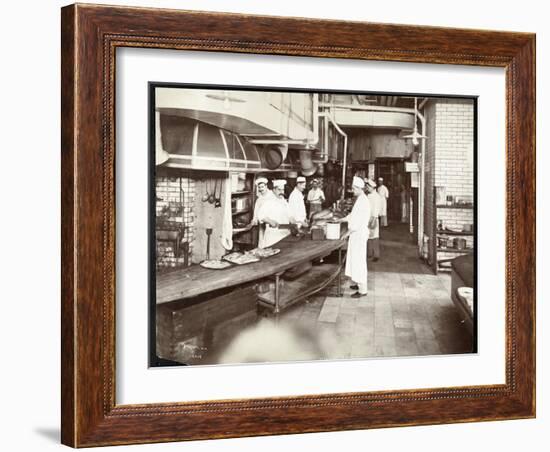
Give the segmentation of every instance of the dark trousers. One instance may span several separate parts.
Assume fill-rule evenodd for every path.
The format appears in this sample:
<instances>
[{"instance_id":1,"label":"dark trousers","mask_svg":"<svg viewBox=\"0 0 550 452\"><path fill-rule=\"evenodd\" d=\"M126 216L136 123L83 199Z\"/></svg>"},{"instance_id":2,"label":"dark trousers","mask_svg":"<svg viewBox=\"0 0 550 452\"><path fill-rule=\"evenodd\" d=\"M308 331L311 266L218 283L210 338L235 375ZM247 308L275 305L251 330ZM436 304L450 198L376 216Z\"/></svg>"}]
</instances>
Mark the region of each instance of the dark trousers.
<instances>
[{"instance_id":1,"label":"dark trousers","mask_svg":"<svg viewBox=\"0 0 550 452\"><path fill-rule=\"evenodd\" d=\"M379 258L380 256L380 247L379 238L374 238L376 239L369 239L367 243L367 257L370 258Z\"/></svg>"}]
</instances>

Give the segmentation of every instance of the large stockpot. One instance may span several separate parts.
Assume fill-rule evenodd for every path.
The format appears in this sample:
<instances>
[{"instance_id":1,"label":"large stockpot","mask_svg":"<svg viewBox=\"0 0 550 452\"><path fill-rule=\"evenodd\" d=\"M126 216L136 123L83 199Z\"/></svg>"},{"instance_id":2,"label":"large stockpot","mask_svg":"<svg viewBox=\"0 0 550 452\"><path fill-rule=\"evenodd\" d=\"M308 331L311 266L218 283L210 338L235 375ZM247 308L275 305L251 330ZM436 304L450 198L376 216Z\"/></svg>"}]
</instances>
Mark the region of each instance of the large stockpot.
<instances>
[{"instance_id":1,"label":"large stockpot","mask_svg":"<svg viewBox=\"0 0 550 452\"><path fill-rule=\"evenodd\" d=\"M462 250L466 248L466 239L457 237L458 238L454 238L453 242L454 248L458 250Z\"/></svg>"},{"instance_id":2,"label":"large stockpot","mask_svg":"<svg viewBox=\"0 0 550 452\"><path fill-rule=\"evenodd\" d=\"M329 240L339 240L341 235L341 224L337 222L330 222L330 221L326 223L326 238Z\"/></svg>"}]
</instances>

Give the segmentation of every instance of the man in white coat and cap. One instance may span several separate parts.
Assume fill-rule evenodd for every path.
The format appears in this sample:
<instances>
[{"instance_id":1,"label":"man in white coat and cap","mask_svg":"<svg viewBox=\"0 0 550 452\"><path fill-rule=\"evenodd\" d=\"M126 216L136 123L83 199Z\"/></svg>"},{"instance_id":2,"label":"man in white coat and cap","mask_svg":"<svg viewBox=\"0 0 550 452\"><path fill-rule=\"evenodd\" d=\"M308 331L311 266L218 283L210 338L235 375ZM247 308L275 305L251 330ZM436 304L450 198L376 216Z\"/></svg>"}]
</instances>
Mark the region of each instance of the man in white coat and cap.
<instances>
[{"instance_id":1,"label":"man in white coat and cap","mask_svg":"<svg viewBox=\"0 0 550 452\"><path fill-rule=\"evenodd\" d=\"M254 208L253 217L249 227L260 225L260 221L258 215L261 208L265 202L270 199L274 199L275 197L272 191L267 187L268 179L264 177L258 177L255 181L257 197ZM263 243L264 229L263 227L259 227L259 235L258 239L259 243Z\"/></svg>"},{"instance_id":2,"label":"man in white coat and cap","mask_svg":"<svg viewBox=\"0 0 550 452\"><path fill-rule=\"evenodd\" d=\"M278 225L287 225L291 223L291 214L288 202L284 197L284 188L286 184L286 179L273 180L273 197L264 202L258 212L258 221L265 224L265 231L263 235L262 240L258 242L258 247L265 248L272 246L290 234L290 230L279 228Z\"/></svg>"},{"instance_id":3,"label":"man in white coat and cap","mask_svg":"<svg viewBox=\"0 0 550 452\"><path fill-rule=\"evenodd\" d=\"M306 187L306 178L302 176L297 178L295 187L291 193L288 202L290 210L291 218L293 222L301 226L307 226L307 217L305 204L304 199L304 191Z\"/></svg>"},{"instance_id":4,"label":"man in white coat and cap","mask_svg":"<svg viewBox=\"0 0 550 452\"><path fill-rule=\"evenodd\" d=\"M352 189L356 199L351 212L348 216L340 220L340 222L347 222L349 235L345 273L354 283L351 288L358 291L351 295L352 298L359 298L367 295L367 243L369 235L369 220L371 216L369 202L364 192L364 188L365 184L362 178L354 177L352 184Z\"/></svg>"},{"instance_id":5,"label":"man in white coat and cap","mask_svg":"<svg viewBox=\"0 0 550 452\"><path fill-rule=\"evenodd\" d=\"M367 248L367 252L368 258L372 258L375 262L379 260L380 256L379 231L379 218L381 210L382 200L376 189L376 183L370 179L365 180L366 185L367 197L369 201L370 207L369 234L369 238Z\"/></svg>"},{"instance_id":6,"label":"man in white coat and cap","mask_svg":"<svg viewBox=\"0 0 550 452\"><path fill-rule=\"evenodd\" d=\"M387 215L387 204L389 196L389 190L384 184L383 178L379 176L378 181L378 187L377 191L380 196L382 200L381 210L380 215L380 226L384 227L388 226Z\"/></svg>"}]
</instances>

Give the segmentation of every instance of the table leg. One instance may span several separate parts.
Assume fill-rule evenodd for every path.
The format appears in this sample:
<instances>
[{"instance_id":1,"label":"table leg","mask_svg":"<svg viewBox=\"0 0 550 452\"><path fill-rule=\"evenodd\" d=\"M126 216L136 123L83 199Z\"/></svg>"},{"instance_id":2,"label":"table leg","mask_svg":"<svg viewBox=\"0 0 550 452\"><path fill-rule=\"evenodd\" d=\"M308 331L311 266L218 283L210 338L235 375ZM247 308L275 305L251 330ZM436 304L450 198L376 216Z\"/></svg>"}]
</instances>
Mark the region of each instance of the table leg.
<instances>
[{"instance_id":1,"label":"table leg","mask_svg":"<svg viewBox=\"0 0 550 452\"><path fill-rule=\"evenodd\" d=\"M339 269L338 271L337 294L338 298L343 296L342 289L342 275L341 277L342 271L342 250L343 249L339 248L338 253L338 265Z\"/></svg>"},{"instance_id":2,"label":"table leg","mask_svg":"<svg viewBox=\"0 0 550 452\"><path fill-rule=\"evenodd\" d=\"M273 313L278 314L280 310L279 304L280 292L279 282L280 284L280 273L279 273L275 275L275 309Z\"/></svg>"}]
</instances>

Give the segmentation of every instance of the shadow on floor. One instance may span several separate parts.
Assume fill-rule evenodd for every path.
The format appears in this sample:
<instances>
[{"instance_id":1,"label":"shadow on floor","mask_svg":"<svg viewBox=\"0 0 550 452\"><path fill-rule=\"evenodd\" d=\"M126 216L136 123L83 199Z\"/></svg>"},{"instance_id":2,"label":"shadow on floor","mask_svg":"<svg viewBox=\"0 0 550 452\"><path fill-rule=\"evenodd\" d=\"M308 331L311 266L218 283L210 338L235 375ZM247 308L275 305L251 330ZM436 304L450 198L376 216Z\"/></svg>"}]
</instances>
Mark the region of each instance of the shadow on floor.
<instances>
[{"instance_id":1,"label":"shadow on floor","mask_svg":"<svg viewBox=\"0 0 550 452\"><path fill-rule=\"evenodd\" d=\"M39 434L38 435L43 437L50 441L55 443L60 444L61 439L60 438L60 430L59 428L51 427L39 427L34 429L35 433Z\"/></svg>"},{"instance_id":2,"label":"shadow on floor","mask_svg":"<svg viewBox=\"0 0 550 452\"><path fill-rule=\"evenodd\" d=\"M380 259L377 263L370 260L368 264L369 272L387 272L431 275L433 273L430 267L419 257L417 247L410 232L407 224L401 223L390 223L388 227L380 228Z\"/></svg>"}]
</instances>

